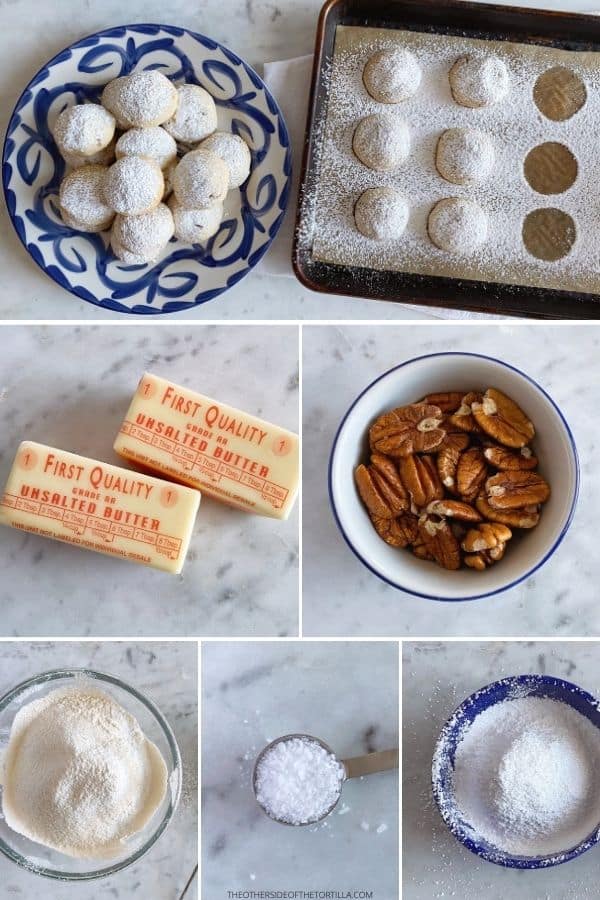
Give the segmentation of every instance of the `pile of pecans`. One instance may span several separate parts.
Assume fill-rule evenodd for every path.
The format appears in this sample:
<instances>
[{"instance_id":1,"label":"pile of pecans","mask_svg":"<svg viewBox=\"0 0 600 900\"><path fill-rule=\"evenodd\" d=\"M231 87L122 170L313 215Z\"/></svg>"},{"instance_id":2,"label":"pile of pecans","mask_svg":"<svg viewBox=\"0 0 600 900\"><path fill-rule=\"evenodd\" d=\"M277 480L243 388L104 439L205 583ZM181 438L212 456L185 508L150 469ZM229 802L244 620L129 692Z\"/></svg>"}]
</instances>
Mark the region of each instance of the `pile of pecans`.
<instances>
[{"instance_id":1,"label":"pile of pecans","mask_svg":"<svg viewBox=\"0 0 600 900\"><path fill-rule=\"evenodd\" d=\"M534 426L517 404L499 390L490 387L485 393L474 391L465 394L454 391L428 395L421 402L397 408L378 417L369 430L371 455L369 464L356 467L355 477L358 490L378 534L393 547L410 547L417 557L436 562L445 569L456 570L463 564L480 572L502 559L514 529L531 529L539 523L541 505L550 497L550 487L536 471L538 462L530 446L535 434Z\"/></svg>"}]
</instances>

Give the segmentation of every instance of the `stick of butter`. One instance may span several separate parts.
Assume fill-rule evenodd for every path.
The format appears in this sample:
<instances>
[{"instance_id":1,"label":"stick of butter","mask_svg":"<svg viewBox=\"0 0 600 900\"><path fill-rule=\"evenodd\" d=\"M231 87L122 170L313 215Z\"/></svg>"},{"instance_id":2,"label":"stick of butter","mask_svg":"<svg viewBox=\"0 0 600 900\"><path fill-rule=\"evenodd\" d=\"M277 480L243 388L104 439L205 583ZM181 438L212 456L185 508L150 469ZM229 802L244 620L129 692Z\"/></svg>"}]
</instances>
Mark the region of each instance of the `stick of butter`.
<instances>
[{"instance_id":1,"label":"stick of butter","mask_svg":"<svg viewBox=\"0 0 600 900\"><path fill-rule=\"evenodd\" d=\"M184 484L190 485L215 498L238 508L266 516L283 519L288 517L298 492L299 472L299 440L297 435L212 399L147 373L142 378L113 447L118 454L138 465Z\"/></svg>"},{"instance_id":2,"label":"stick of butter","mask_svg":"<svg viewBox=\"0 0 600 900\"><path fill-rule=\"evenodd\" d=\"M0 524L133 561L175 574L182 570L200 501L198 492L160 479L32 442L23 442L19 448L4 492L0 499Z\"/></svg>"}]
</instances>

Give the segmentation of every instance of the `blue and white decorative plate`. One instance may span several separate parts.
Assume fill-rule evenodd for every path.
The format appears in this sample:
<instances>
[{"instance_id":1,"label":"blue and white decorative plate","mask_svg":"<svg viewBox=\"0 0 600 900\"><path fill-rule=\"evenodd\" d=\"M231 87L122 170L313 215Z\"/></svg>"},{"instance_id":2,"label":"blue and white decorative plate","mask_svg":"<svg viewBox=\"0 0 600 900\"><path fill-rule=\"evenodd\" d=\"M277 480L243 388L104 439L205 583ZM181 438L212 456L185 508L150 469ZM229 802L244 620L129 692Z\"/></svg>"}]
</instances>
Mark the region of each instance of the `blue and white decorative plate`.
<instances>
[{"instance_id":1,"label":"blue and white decorative plate","mask_svg":"<svg viewBox=\"0 0 600 900\"><path fill-rule=\"evenodd\" d=\"M19 100L9 124L3 154L3 182L8 210L18 235L36 263L60 285L93 305L125 313L156 314L185 310L212 299L242 279L263 257L282 222L290 190L291 154L287 129L278 105L256 72L226 47L202 35L174 26L146 24L113 28L85 38L57 55L34 77ZM128 266L116 259L110 249L107 234L82 234L66 226L59 215L57 195L66 168L51 135L51 127L61 110L69 104L98 100L105 84L114 78L142 69L158 69L177 83L198 83L212 94L217 106L219 129L239 134L251 146L252 172L246 184L228 194L221 230L204 246L192 246L173 241L156 264Z\"/></svg>"}]
</instances>

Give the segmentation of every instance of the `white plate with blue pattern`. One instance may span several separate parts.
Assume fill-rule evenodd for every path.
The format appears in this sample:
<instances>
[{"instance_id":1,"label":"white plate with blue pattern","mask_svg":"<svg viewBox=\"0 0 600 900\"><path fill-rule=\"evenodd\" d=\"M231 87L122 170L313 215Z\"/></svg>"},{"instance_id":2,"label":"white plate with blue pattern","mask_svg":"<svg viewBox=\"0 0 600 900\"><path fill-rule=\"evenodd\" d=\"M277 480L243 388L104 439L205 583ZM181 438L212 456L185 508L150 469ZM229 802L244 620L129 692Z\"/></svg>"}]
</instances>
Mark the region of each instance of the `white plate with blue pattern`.
<instances>
[{"instance_id":1,"label":"white plate with blue pattern","mask_svg":"<svg viewBox=\"0 0 600 900\"><path fill-rule=\"evenodd\" d=\"M3 184L9 213L20 239L36 263L62 287L94 305L118 312L150 315L186 310L215 298L244 277L262 258L277 233L285 212L291 181L291 152L286 126L278 105L256 72L233 52L210 38L176 26L141 24L109 29L85 38L59 53L35 76L20 97L9 124L3 152ZM172 240L156 264L128 266L115 258L108 244L108 234L82 234L66 226L59 213L57 197L65 166L51 135L51 127L64 106L99 99L104 85L114 78L142 69L158 69L177 83L198 83L212 94L217 106L219 129L239 134L250 146L252 157L251 177L240 189L229 192L220 231L204 246L191 246Z\"/></svg>"}]
</instances>

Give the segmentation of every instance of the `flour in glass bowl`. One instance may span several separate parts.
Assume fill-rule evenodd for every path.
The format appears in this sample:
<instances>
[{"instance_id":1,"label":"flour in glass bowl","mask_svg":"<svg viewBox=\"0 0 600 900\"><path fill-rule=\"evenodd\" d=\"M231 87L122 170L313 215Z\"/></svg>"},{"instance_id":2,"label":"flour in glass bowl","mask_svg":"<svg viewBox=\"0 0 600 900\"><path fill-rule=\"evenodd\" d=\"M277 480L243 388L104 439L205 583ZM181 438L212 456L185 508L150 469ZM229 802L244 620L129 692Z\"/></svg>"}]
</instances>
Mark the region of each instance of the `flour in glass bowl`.
<instances>
[{"instance_id":1,"label":"flour in glass bowl","mask_svg":"<svg viewBox=\"0 0 600 900\"><path fill-rule=\"evenodd\" d=\"M90 685L57 689L25 705L15 716L3 761L2 782L2 811L8 826L31 840L75 858L109 859L123 852L127 840L146 826L161 804L167 790L167 769L159 748L146 738L135 718L108 695Z\"/></svg>"},{"instance_id":2,"label":"flour in glass bowl","mask_svg":"<svg viewBox=\"0 0 600 900\"><path fill-rule=\"evenodd\" d=\"M585 839L600 826L600 731L584 716L568 705L548 698L527 696L507 700L487 708L466 728L456 750L453 780L456 815L469 825L475 840L482 838L503 852L521 856L547 856L564 852Z\"/></svg>"}]
</instances>

